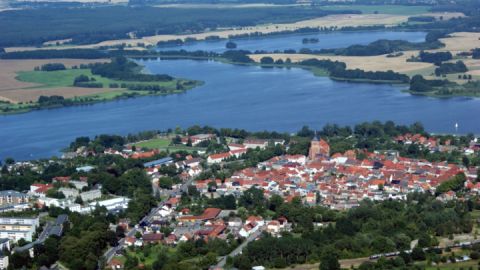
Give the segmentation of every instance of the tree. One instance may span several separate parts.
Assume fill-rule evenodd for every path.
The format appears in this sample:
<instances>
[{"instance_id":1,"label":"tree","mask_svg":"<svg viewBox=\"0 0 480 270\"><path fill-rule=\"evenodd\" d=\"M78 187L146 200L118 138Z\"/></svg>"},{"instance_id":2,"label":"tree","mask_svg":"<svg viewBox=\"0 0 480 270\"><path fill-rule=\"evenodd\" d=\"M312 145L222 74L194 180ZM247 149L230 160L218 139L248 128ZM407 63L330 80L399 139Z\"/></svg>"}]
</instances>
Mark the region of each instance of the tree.
<instances>
[{"instance_id":1,"label":"tree","mask_svg":"<svg viewBox=\"0 0 480 270\"><path fill-rule=\"evenodd\" d=\"M274 61L272 57L266 56L267 57L263 57L260 59L260 63L265 65L269 65L274 63Z\"/></svg>"},{"instance_id":2,"label":"tree","mask_svg":"<svg viewBox=\"0 0 480 270\"><path fill-rule=\"evenodd\" d=\"M322 254L320 261L319 270L340 270L340 264L338 260L339 256L336 252L336 250L332 248L326 248Z\"/></svg>"},{"instance_id":3,"label":"tree","mask_svg":"<svg viewBox=\"0 0 480 270\"><path fill-rule=\"evenodd\" d=\"M210 181L207 185L208 187L208 191L211 192L215 192L217 188L217 184L215 180Z\"/></svg>"},{"instance_id":4,"label":"tree","mask_svg":"<svg viewBox=\"0 0 480 270\"><path fill-rule=\"evenodd\" d=\"M242 206L251 211L256 209L257 213L261 213L265 209L266 201L262 190L258 189L255 187L251 187L242 194L239 199L239 206Z\"/></svg>"},{"instance_id":5,"label":"tree","mask_svg":"<svg viewBox=\"0 0 480 270\"><path fill-rule=\"evenodd\" d=\"M416 247L412 250L411 257L412 259L416 261L421 261L426 259L426 257L425 253L422 248L418 247Z\"/></svg>"},{"instance_id":6,"label":"tree","mask_svg":"<svg viewBox=\"0 0 480 270\"><path fill-rule=\"evenodd\" d=\"M466 180L466 177L464 173L458 173L458 174L449 180L442 183L437 187L436 192L438 194L444 193L449 191L451 190L456 192L463 188L464 184Z\"/></svg>"},{"instance_id":7,"label":"tree","mask_svg":"<svg viewBox=\"0 0 480 270\"><path fill-rule=\"evenodd\" d=\"M172 189L173 181L171 177L165 176L167 177L163 177L159 178L159 187L163 189Z\"/></svg>"},{"instance_id":8,"label":"tree","mask_svg":"<svg viewBox=\"0 0 480 270\"><path fill-rule=\"evenodd\" d=\"M12 165L16 162L15 161L13 158L9 157L6 157L8 158L5 158L5 164L8 165Z\"/></svg>"},{"instance_id":9,"label":"tree","mask_svg":"<svg viewBox=\"0 0 480 270\"><path fill-rule=\"evenodd\" d=\"M237 48L237 44L231 41L228 41L226 44L226 48L229 49L235 49Z\"/></svg>"}]
</instances>

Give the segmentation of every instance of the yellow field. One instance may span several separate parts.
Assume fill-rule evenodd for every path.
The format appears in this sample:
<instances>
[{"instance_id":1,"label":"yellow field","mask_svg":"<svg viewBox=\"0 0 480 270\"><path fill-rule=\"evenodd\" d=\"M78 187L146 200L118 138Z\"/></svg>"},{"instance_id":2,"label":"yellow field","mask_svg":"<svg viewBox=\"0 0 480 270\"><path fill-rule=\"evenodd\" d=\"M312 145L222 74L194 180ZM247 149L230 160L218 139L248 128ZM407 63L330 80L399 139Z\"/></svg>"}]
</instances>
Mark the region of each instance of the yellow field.
<instances>
[{"instance_id":1,"label":"yellow field","mask_svg":"<svg viewBox=\"0 0 480 270\"><path fill-rule=\"evenodd\" d=\"M441 42L445 44L445 48L442 48L436 51L450 51L452 52L469 51L475 48L480 48L480 33L466 32L458 32L450 35L452 36L448 38L441 39Z\"/></svg>"},{"instance_id":2,"label":"yellow field","mask_svg":"<svg viewBox=\"0 0 480 270\"><path fill-rule=\"evenodd\" d=\"M297 62L308 59L316 59L323 60L328 59L334 61L338 61L346 63L348 69L360 69L368 71L385 71L390 70L401 73L410 74L417 73L421 71L424 72L429 69L433 69L434 65L429 63L411 62L406 62L406 59L410 58L411 55L417 55L419 51L410 51L406 52L405 51L403 56L390 58L385 55L375 56L327 56L321 55L299 54L264 54L250 55L251 58L258 62L259 62L262 57L269 56L275 60L280 59L284 60L290 58L292 62Z\"/></svg>"}]
</instances>

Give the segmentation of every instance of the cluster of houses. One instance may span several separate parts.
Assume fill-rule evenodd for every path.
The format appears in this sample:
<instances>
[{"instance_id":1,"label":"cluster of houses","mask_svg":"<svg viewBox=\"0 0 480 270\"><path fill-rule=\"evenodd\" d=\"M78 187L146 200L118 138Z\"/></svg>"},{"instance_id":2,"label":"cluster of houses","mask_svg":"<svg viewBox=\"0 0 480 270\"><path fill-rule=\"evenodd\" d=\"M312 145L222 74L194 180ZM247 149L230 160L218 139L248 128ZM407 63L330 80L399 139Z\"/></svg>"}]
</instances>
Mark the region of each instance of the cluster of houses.
<instances>
[{"instance_id":1,"label":"cluster of houses","mask_svg":"<svg viewBox=\"0 0 480 270\"><path fill-rule=\"evenodd\" d=\"M450 139L445 140L444 142L440 142L439 138L433 137L426 137L420 134L413 134L408 133L395 137L394 140L395 142L407 145L411 144L415 144L423 148L423 149L427 149L431 152L446 152L457 151L461 152L466 155L471 155L476 152L480 151L480 142L475 138L471 141L467 147L460 148L457 146L453 145Z\"/></svg>"},{"instance_id":2,"label":"cluster of houses","mask_svg":"<svg viewBox=\"0 0 480 270\"><path fill-rule=\"evenodd\" d=\"M141 233L141 237L130 236L125 238L125 246L130 247L140 247L147 244L156 244L160 243L172 246L185 241L202 239L206 241L217 238L226 240L229 234L236 238L241 237L245 238L254 237L258 237L261 232L267 232L279 237L282 232L291 230L291 225L286 218L282 217L272 220L265 220L259 216L250 216L244 220L232 214L233 210L222 210L218 208L207 208L201 213L197 215L192 215L189 209L185 208L178 211L175 210L178 205L179 197L172 197L165 205L154 217L152 222L144 226L140 229ZM161 232L162 226L170 226L173 230L167 235ZM124 230L128 230L128 223L121 220L117 226L122 226Z\"/></svg>"},{"instance_id":3,"label":"cluster of houses","mask_svg":"<svg viewBox=\"0 0 480 270\"><path fill-rule=\"evenodd\" d=\"M91 189L88 188L87 178L81 176L80 180L73 180L69 177L55 177L52 183L60 183L63 185L57 191L62 194L64 198L56 198L48 196L48 191L54 188L54 184L32 184L30 188L29 195L36 198L36 202L38 207L46 206L48 207L53 206L84 214L87 214L94 210L97 206L102 206L106 207L108 211L120 211L126 209L128 206L129 199L125 197L118 197L101 200L102 197L101 186L97 185Z\"/></svg>"},{"instance_id":4,"label":"cluster of houses","mask_svg":"<svg viewBox=\"0 0 480 270\"><path fill-rule=\"evenodd\" d=\"M213 164L220 163L233 157L238 158L247 152L248 149L264 149L270 144L268 143L272 143L275 145L280 144L284 145L285 141L280 139L269 140L263 139L247 139L241 144L236 143L232 143L228 144L229 151L227 152L212 154L207 157L207 164Z\"/></svg>"},{"instance_id":5,"label":"cluster of houses","mask_svg":"<svg viewBox=\"0 0 480 270\"><path fill-rule=\"evenodd\" d=\"M47 184L39 183L32 184L28 192L21 192L10 190L0 191L0 212L17 212L29 209L35 206L40 208L44 206L48 207L53 206L84 214L88 214L98 206L104 206L110 211L119 211L127 208L130 199L125 197L115 197L102 200L101 186L99 185L89 189L86 177L82 177L78 180L73 180L69 177L54 177L52 183ZM54 197L49 196L49 190L55 189L57 193L62 194L62 198ZM57 189L54 187L54 183L61 183L61 187Z\"/></svg>"},{"instance_id":6,"label":"cluster of houses","mask_svg":"<svg viewBox=\"0 0 480 270\"><path fill-rule=\"evenodd\" d=\"M295 197L301 197L305 203L310 205L321 204L336 209L346 209L357 206L361 200L368 199L374 200L397 199L404 199L409 192L434 192L438 185L450 179L462 171L467 177L466 187L473 192L480 192L480 184L473 184L477 178L477 168L469 168L445 162L436 162L400 157L396 151L372 152L363 152L365 158L359 159L355 151L348 151L330 156L330 147L326 141L315 138L312 142L308 157L303 155L287 155L273 158L265 162L260 163L257 167L244 169L235 173L224 181L208 179L198 181L194 184L200 192L211 192L208 188L210 182L215 181L217 186L215 192L219 195L233 194L238 196L244 191L254 186L263 190L266 197L276 194L283 196L287 201ZM403 136L402 138L414 142L419 142L436 147L432 140L428 139L424 140L417 136ZM455 195L451 193L443 195L445 199L452 199ZM473 143L474 151L479 151Z\"/></svg>"}]
</instances>

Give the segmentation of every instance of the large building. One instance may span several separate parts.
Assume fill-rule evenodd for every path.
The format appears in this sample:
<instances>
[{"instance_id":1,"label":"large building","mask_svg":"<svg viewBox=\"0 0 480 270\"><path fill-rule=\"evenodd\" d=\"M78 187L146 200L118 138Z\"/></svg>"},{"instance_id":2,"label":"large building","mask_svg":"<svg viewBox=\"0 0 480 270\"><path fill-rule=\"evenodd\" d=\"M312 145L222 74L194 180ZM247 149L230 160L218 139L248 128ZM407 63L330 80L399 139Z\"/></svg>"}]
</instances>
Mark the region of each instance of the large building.
<instances>
[{"instance_id":1,"label":"large building","mask_svg":"<svg viewBox=\"0 0 480 270\"><path fill-rule=\"evenodd\" d=\"M101 195L101 190L97 189L93 189L95 190L92 190L80 193L81 199L85 202L95 200L101 198L102 194Z\"/></svg>"},{"instance_id":2,"label":"large building","mask_svg":"<svg viewBox=\"0 0 480 270\"><path fill-rule=\"evenodd\" d=\"M0 238L7 238L15 242L22 238L28 241L32 241L33 234L35 233L36 229L39 225L39 221L38 217L36 218L26 218L4 217L0 217Z\"/></svg>"},{"instance_id":3,"label":"large building","mask_svg":"<svg viewBox=\"0 0 480 270\"><path fill-rule=\"evenodd\" d=\"M19 204L26 203L29 201L29 197L27 194L11 190L6 190L4 191L0 191L0 205Z\"/></svg>"},{"instance_id":4,"label":"large building","mask_svg":"<svg viewBox=\"0 0 480 270\"><path fill-rule=\"evenodd\" d=\"M222 209L216 208L206 208L202 214L198 216L182 216L178 217L178 220L184 222L190 222L203 221L212 220L216 218L220 214L221 210Z\"/></svg>"},{"instance_id":5,"label":"large building","mask_svg":"<svg viewBox=\"0 0 480 270\"><path fill-rule=\"evenodd\" d=\"M322 156L328 157L330 154L330 147L328 143L324 140L320 138L320 141L316 135L311 142L311 145L309 151L309 159L312 160L316 159L317 157Z\"/></svg>"}]
</instances>

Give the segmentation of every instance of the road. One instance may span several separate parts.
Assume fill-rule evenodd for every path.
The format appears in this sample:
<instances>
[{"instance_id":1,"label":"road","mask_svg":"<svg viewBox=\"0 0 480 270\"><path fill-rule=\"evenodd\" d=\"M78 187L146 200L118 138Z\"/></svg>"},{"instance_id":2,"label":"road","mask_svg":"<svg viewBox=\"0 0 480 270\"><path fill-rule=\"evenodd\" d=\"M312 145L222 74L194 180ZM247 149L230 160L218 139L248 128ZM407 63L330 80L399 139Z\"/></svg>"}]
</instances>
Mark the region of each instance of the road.
<instances>
[{"instance_id":1,"label":"road","mask_svg":"<svg viewBox=\"0 0 480 270\"><path fill-rule=\"evenodd\" d=\"M214 268L222 268L224 267L226 263L227 257L232 257L232 258L240 254L241 254L242 250L252 241L258 238L264 230L266 226L263 226L249 236L248 236L246 240L234 250L229 254L226 256L220 257L220 260Z\"/></svg>"},{"instance_id":2,"label":"road","mask_svg":"<svg viewBox=\"0 0 480 270\"><path fill-rule=\"evenodd\" d=\"M154 216L166 203L170 198L181 194L181 192L187 192L188 188L192 183L195 178L191 177L183 183L179 189L175 191L173 190L169 191L165 199L160 202L156 208L151 209L148 215L147 215L140 220L138 224L132 228L128 233L127 231L125 238L120 239L117 246L112 247L105 252L103 256L108 264L118 251L122 250L124 246L126 237L133 237L137 231L137 227L141 224L148 223L152 222Z\"/></svg>"}]
</instances>

